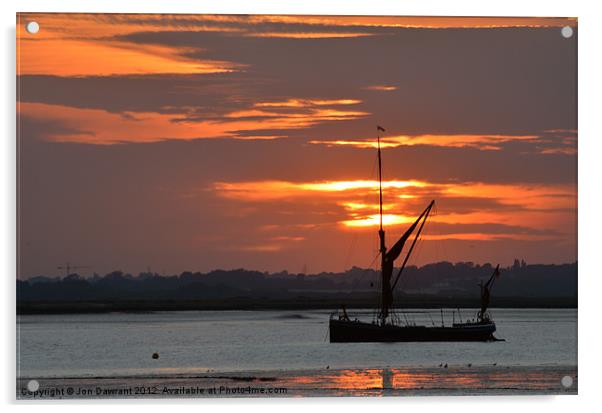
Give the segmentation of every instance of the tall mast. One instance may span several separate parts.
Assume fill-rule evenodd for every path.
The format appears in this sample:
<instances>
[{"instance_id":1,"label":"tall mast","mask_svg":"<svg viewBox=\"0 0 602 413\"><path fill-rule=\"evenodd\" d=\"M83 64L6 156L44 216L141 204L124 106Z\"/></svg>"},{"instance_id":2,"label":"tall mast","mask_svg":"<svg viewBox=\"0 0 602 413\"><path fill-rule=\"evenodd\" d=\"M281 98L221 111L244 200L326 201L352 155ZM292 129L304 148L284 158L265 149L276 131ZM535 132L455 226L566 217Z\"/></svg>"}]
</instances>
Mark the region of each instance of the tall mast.
<instances>
[{"instance_id":1,"label":"tall mast","mask_svg":"<svg viewBox=\"0 0 602 413\"><path fill-rule=\"evenodd\" d=\"M379 202L380 222L380 232L384 231L383 230L383 213L382 190L382 164L381 160L380 137L380 129L378 129L377 132L378 159L378 163L379 173L378 172L379 179Z\"/></svg>"},{"instance_id":2,"label":"tall mast","mask_svg":"<svg viewBox=\"0 0 602 413\"><path fill-rule=\"evenodd\" d=\"M384 325L386 321L386 315L388 312L388 306L386 297L388 297L390 293L390 286L388 278L386 278L385 266L385 262L387 250L385 244L385 233L383 229L383 213L382 190L382 164L381 159L380 136L380 131L385 132L384 128L377 126L377 138L379 178L379 203L380 225L379 232L380 246L379 250L381 257L381 309L380 313L381 317L381 324Z\"/></svg>"},{"instance_id":3,"label":"tall mast","mask_svg":"<svg viewBox=\"0 0 602 413\"><path fill-rule=\"evenodd\" d=\"M382 163L381 159L380 136L380 131L385 132L384 128L377 126L377 133L378 167L379 189L379 206L380 226L379 230L380 246L381 259L384 259L384 255L386 252L385 240L385 236L383 228L383 206L382 183Z\"/></svg>"}]
</instances>

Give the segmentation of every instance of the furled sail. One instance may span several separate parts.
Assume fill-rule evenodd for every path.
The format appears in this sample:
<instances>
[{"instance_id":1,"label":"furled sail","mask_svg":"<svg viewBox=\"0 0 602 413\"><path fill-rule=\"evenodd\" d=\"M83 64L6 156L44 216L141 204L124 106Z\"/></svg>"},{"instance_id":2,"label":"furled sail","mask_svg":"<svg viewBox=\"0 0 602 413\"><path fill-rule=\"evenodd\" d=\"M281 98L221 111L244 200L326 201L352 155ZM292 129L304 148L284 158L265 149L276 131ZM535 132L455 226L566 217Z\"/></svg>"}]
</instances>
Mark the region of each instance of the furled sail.
<instances>
[{"instance_id":1,"label":"furled sail","mask_svg":"<svg viewBox=\"0 0 602 413\"><path fill-rule=\"evenodd\" d=\"M479 320L483 320L488 307L490 302L490 297L491 289L496 279L500 276L499 265L498 263L493 273L489 279L484 286L481 282L481 307L478 316Z\"/></svg>"},{"instance_id":2,"label":"furled sail","mask_svg":"<svg viewBox=\"0 0 602 413\"><path fill-rule=\"evenodd\" d=\"M400 255L407 240L415 230L417 226L423 218L426 219L426 216L430 211L435 201L431 201L429 204L416 220L392 247L390 250L383 255L382 264L382 305L380 317L383 321L389 314L389 310L393 301L393 289L391 286L391 280L395 261ZM412 250L413 249L409 249L404 265L407 259ZM416 240L413 241L412 248L413 246Z\"/></svg>"}]
</instances>

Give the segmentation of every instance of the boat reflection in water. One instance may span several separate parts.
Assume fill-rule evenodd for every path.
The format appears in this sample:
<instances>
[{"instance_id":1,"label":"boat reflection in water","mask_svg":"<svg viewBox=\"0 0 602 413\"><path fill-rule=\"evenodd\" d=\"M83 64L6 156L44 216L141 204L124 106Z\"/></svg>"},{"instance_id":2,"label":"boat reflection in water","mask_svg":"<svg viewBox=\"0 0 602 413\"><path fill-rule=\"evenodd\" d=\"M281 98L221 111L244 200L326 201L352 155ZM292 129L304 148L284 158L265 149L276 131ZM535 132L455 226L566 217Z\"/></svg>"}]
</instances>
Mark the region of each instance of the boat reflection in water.
<instances>
[{"instance_id":1,"label":"boat reflection in water","mask_svg":"<svg viewBox=\"0 0 602 413\"><path fill-rule=\"evenodd\" d=\"M429 394L486 394L522 392L527 393L552 393L557 394L562 391L576 392L576 383L573 389L565 389L560 382L567 374L576 379L576 369L565 367L493 367L489 366L467 367L452 367L446 368L416 368L350 369L334 370L322 373L314 372L285 377L278 380L278 384L287 387L292 394L319 393L326 395L341 396L345 395L362 396Z\"/></svg>"}]
</instances>

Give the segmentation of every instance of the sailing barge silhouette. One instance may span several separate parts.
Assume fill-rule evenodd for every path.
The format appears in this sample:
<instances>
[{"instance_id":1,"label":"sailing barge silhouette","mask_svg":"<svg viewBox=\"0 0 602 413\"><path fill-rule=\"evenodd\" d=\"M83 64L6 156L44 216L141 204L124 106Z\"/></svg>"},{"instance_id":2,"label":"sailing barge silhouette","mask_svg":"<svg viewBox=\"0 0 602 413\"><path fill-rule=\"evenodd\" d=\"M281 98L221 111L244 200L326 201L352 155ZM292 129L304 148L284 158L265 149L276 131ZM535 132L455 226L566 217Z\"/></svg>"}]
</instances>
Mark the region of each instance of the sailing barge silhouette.
<instances>
[{"instance_id":1,"label":"sailing barge silhouette","mask_svg":"<svg viewBox=\"0 0 602 413\"><path fill-rule=\"evenodd\" d=\"M344 306L340 312L331 313L329 324L330 342L397 342L460 341L492 341L497 339L492 335L496 330L495 324L487 310L489 304L490 292L495 280L499 275L499 265L485 284L481 284L481 307L475 320L466 322L454 323L450 326L445 326L442 319L442 326L425 326L407 322L403 325L396 321L392 309L394 288L399 280L435 202L431 201L416 220L393 246L387 250L382 220L383 213L382 190L382 168L380 142L380 132L377 137L380 217L380 228L378 232L380 241L379 253L381 258L381 293L380 300L381 306L375 321L371 323L349 318ZM395 260L400 256L406 242L415 230L416 233L393 283L391 282L393 274ZM379 125L376 132L385 131Z\"/></svg>"}]
</instances>

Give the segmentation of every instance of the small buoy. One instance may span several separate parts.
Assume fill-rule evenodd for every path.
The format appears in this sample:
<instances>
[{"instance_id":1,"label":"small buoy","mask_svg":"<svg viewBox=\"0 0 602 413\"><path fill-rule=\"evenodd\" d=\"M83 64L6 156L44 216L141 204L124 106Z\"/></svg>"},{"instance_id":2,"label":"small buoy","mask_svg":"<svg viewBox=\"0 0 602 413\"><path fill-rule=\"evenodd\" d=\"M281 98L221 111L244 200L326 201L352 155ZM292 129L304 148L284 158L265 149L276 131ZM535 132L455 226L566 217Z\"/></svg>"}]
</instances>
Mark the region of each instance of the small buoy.
<instances>
[{"instance_id":1,"label":"small buoy","mask_svg":"<svg viewBox=\"0 0 602 413\"><path fill-rule=\"evenodd\" d=\"M158 359L159 358L159 354L155 352L155 353L152 354L152 358L154 359Z\"/></svg>"}]
</instances>

